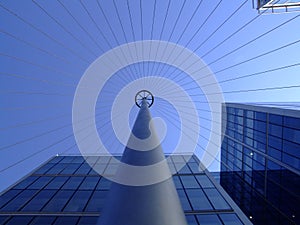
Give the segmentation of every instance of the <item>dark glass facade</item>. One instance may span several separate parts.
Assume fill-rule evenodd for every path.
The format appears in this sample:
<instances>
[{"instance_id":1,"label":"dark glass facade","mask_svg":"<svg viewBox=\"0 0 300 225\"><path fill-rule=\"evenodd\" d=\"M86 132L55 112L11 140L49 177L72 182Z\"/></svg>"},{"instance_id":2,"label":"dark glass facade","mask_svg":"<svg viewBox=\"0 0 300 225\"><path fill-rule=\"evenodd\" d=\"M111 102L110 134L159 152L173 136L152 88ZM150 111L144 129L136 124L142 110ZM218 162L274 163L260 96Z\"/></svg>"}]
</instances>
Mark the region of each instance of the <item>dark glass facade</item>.
<instances>
[{"instance_id":1,"label":"dark glass facade","mask_svg":"<svg viewBox=\"0 0 300 225\"><path fill-rule=\"evenodd\" d=\"M2 194L0 198L0 224L71 224L96 224L98 217L105 206L105 198L109 190L111 182L107 179L98 175L84 160L81 156L57 156L46 163L27 177ZM199 162L197 157L193 156L182 169L173 176L174 181L189 225L206 225L210 224L219 225L235 225L250 224L246 217L228 196L217 182L211 177L207 171L199 170ZM114 165L110 164L110 157L101 157L90 156L89 162L94 161L94 166L113 172ZM170 156L170 160L169 165L171 170L177 171L176 167L188 158L184 156Z\"/></svg>"},{"instance_id":2,"label":"dark glass facade","mask_svg":"<svg viewBox=\"0 0 300 225\"><path fill-rule=\"evenodd\" d=\"M223 105L223 132L225 135L222 145L221 154L221 168L220 183L226 191L239 206L255 225L277 225L300 224L300 115L300 111L286 109L238 104L230 104Z\"/></svg>"}]
</instances>

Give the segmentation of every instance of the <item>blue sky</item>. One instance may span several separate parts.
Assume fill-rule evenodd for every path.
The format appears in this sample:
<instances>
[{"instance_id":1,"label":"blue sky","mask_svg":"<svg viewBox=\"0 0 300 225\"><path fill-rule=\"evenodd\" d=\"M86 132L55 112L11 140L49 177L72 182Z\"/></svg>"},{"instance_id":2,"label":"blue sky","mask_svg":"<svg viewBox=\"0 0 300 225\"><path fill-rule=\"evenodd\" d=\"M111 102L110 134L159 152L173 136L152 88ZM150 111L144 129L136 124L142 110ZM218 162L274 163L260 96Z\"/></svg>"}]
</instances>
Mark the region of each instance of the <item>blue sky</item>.
<instances>
[{"instance_id":1,"label":"blue sky","mask_svg":"<svg viewBox=\"0 0 300 225\"><path fill-rule=\"evenodd\" d=\"M72 106L76 86L86 70L96 59L109 50L123 44L144 40L161 40L178 44L194 52L205 62L214 73L223 91L225 102L299 102L300 90L300 78L299 73L300 53L299 12L280 14L259 15L252 7L252 1L224 1L214 0L192 1L139 1L135 0L125 1L28 1L23 1L0 1L0 66L0 97L1 136L0 143L0 190L6 187L38 166L44 161L57 154L78 154L72 128ZM109 122L111 104L120 90L129 83L137 79L153 76L164 77L172 80L182 87L196 103L202 126L201 135L205 137L209 137L210 115L207 100L200 89L184 72L164 64L147 62L132 65L119 71L107 83L96 104L96 121L99 133L112 137L105 139L107 146L114 152L122 152L122 146L116 142L110 125L101 127L102 123ZM180 132L177 127L180 126L178 114L166 99L157 99L151 110L153 116L165 119L169 131L163 145L166 152L171 151ZM200 136L199 143L203 148L196 149L196 153L201 155L208 141ZM132 111L127 118L132 125L137 110L132 100ZM210 168L218 170L218 159Z\"/></svg>"}]
</instances>

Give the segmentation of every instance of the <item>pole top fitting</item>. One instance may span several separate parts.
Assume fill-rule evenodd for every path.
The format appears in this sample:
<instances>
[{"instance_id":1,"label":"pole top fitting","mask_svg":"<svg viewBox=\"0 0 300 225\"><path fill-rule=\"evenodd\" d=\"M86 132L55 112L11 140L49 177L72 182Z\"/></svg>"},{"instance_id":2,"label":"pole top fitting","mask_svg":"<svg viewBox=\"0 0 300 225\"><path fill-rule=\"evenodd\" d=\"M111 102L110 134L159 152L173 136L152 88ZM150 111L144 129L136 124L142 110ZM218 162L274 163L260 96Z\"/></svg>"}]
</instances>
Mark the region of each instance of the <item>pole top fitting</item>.
<instances>
[{"instance_id":1,"label":"pole top fitting","mask_svg":"<svg viewBox=\"0 0 300 225\"><path fill-rule=\"evenodd\" d=\"M138 107L141 108L142 104L145 99L146 102L148 107L150 108L153 104L154 100L154 96L153 95L150 91L146 90L142 90L138 92L135 96L135 102Z\"/></svg>"}]
</instances>

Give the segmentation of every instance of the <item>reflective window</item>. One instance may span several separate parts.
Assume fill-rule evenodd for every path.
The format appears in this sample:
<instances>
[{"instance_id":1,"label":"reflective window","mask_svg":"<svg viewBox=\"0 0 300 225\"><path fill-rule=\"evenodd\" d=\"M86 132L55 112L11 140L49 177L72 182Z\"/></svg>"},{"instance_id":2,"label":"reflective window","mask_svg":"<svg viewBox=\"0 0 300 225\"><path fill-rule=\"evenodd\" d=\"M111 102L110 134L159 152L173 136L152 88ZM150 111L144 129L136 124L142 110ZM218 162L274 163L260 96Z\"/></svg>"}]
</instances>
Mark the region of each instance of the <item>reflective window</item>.
<instances>
[{"instance_id":1,"label":"reflective window","mask_svg":"<svg viewBox=\"0 0 300 225\"><path fill-rule=\"evenodd\" d=\"M108 193L108 191L95 191L89 201L85 210L85 211L90 212L100 212L103 208L105 203L105 199Z\"/></svg>"},{"instance_id":2,"label":"reflective window","mask_svg":"<svg viewBox=\"0 0 300 225\"><path fill-rule=\"evenodd\" d=\"M294 129L284 127L283 130L283 138L292 142L294 142L300 144L300 130ZM300 129L300 127L298 128Z\"/></svg>"},{"instance_id":3,"label":"reflective window","mask_svg":"<svg viewBox=\"0 0 300 225\"><path fill-rule=\"evenodd\" d=\"M112 182L111 181L107 179L102 177L99 182L96 189L99 190L109 190L110 187Z\"/></svg>"},{"instance_id":4,"label":"reflective window","mask_svg":"<svg viewBox=\"0 0 300 225\"><path fill-rule=\"evenodd\" d=\"M58 217L55 222L54 225L72 225L77 224L77 222L79 219L79 217L67 216L65 217Z\"/></svg>"},{"instance_id":5,"label":"reflective window","mask_svg":"<svg viewBox=\"0 0 300 225\"><path fill-rule=\"evenodd\" d=\"M71 199L66 206L63 211L70 212L80 212L84 209L89 198L92 193L92 191L85 191L79 190L73 195Z\"/></svg>"},{"instance_id":6,"label":"reflective window","mask_svg":"<svg viewBox=\"0 0 300 225\"><path fill-rule=\"evenodd\" d=\"M35 195L38 191L39 190L24 190L15 198L7 204L2 208L2 211L17 211L19 209Z\"/></svg>"},{"instance_id":7,"label":"reflective window","mask_svg":"<svg viewBox=\"0 0 300 225\"><path fill-rule=\"evenodd\" d=\"M186 191L190 201L194 210L211 210L213 209L210 203L205 195L201 189L187 189Z\"/></svg>"},{"instance_id":8,"label":"reflective window","mask_svg":"<svg viewBox=\"0 0 300 225\"><path fill-rule=\"evenodd\" d=\"M221 214L219 215L221 219L224 223L224 224L229 225L243 225L242 223L235 214Z\"/></svg>"},{"instance_id":9,"label":"reflective window","mask_svg":"<svg viewBox=\"0 0 300 225\"><path fill-rule=\"evenodd\" d=\"M196 217L193 215L186 215L186 218L188 225L198 225L199 223L197 221Z\"/></svg>"},{"instance_id":10,"label":"reflective window","mask_svg":"<svg viewBox=\"0 0 300 225\"><path fill-rule=\"evenodd\" d=\"M13 189L24 189L26 188L36 180L40 177L35 176L31 176L26 178L24 178L26 179L22 181L13 187L15 188Z\"/></svg>"},{"instance_id":11,"label":"reflective window","mask_svg":"<svg viewBox=\"0 0 300 225\"><path fill-rule=\"evenodd\" d=\"M62 188L63 189L77 189L83 180L85 178L81 176L79 177L71 177L65 184Z\"/></svg>"},{"instance_id":12,"label":"reflective window","mask_svg":"<svg viewBox=\"0 0 300 225\"><path fill-rule=\"evenodd\" d=\"M54 177L48 176L42 176L40 177L33 183L27 188L31 189L41 189L49 183L53 178Z\"/></svg>"},{"instance_id":13,"label":"reflective window","mask_svg":"<svg viewBox=\"0 0 300 225\"><path fill-rule=\"evenodd\" d=\"M40 211L43 206L49 201L56 192L56 190L43 190L37 194L31 201L26 204L24 208L22 208L22 211L28 211L32 212L36 211Z\"/></svg>"},{"instance_id":14,"label":"reflective window","mask_svg":"<svg viewBox=\"0 0 300 225\"><path fill-rule=\"evenodd\" d=\"M63 184L64 186L64 183L70 178L66 176L62 176L64 177L54 177L54 179L44 188L47 189L60 189Z\"/></svg>"},{"instance_id":15,"label":"reflective window","mask_svg":"<svg viewBox=\"0 0 300 225\"><path fill-rule=\"evenodd\" d=\"M46 174L58 174L68 165L65 163L61 163L54 165L51 169L46 172Z\"/></svg>"},{"instance_id":16,"label":"reflective window","mask_svg":"<svg viewBox=\"0 0 300 225\"><path fill-rule=\"evenodd\" d=\"M61 212L65 205L73 194L74 192L75 191L67 190L59 190L54 196L47 204L43 209L43 211L48 212Z\"/></svg>"},{"instance_id":17,"label":"reflective window","mask_svg":"<svg viewBox=\"0 0 300 225\"><path fill-rule=\"evenodd\" d=\"M196 178L200 184L202 188L210 188L214 187L214 186L207 176L205 175L196 175Z\"/></svg>"},{"instance_id":18,"label":"reflective window","mask_svg":"<svg viewBox=\"0 0 300 225\"><path fill-rule=\"evenodd\" d=\"M12 217L6 224L7 225L20 225L18 224L22 225L20 224L24 225L29 224L29 223L32 219L34 217L30 216L14 216L16 217Z\"/></svg>"},{"instance_id":19,"label":"reflective window","mask_svg":"<svg viewBox=\"0 0 300 225\"><path fill-rule=\"evenodd\" d=\"M79 189L84 190L93 190L95 188L98 183L100 179L100 177L86 177L82 183L81 184L79 188Z\"/></svg>"},{"instance_id":20,"label":"reflective window","mask_svg":"<svg viewBox=\"0 0 300 225\"><path fill-rule=\"evenodd\" d=\"M78 225L93 225L97 224L98 218L97 216L90 216L86 217L81 217L78 223Z\"/></svg>"},{"instance_id":21,"label":"reflective window","mask_svg":"<svg viewBox=\"0 0 300 225\"><path fill-rule=\"evenodd\" d=\"M200 187L195 177L193 176L187 175L189 176L180 176L180 178L185 189L186 188L198 188Z\"/></svg>"},{"instance_id":22,"label":"reflective window","mask_svg":"<svg viewBox=\"0 0 300 225\"><path fill-rule=\"evenodd\" d=\"M55 216L38 216L40 217L35 217L31 222L31 224L37 225L41 225L52 224L56 218Z\"/></svg>"},{"instance_id":23,"label":"reflective window","mask_svg":"<svg viewBox=\"0 0 300 225\"><path fill-rule=\"evenodd\" d=\"M296 118L292 117L284 116L283 121L284 126L285 126L296 129L300 129L300 118Z\"/></svg>"},{"instance_id":24,"label":"reflective window","mask_svg":"<svg viewBox=\"0 0 300 225\"><path fill-rule=\"evenodd\" d=\"M225 200L221 195L216 189L204 189L204 191L208 197L214 208L218 210L226 209L230 209L230 207Z\"/></svg>"},{"instance_id":25,"label":"reflective window","mask_svg":"<svg viewBox=\"0 0 300 225\"><path fill-rule=\"evenodd\" d=\"M177 190L178 194L183 210L187 211L191 210L191 207L186 195L184 190Z\"/></svg>"},{"instance_id":26,"label":"reflective window","mask_svg":"<svg viewBox=\"0 0 300 225\"><path fill-rule=\"evenodd\" d=\"M197 218L200 224L203 225L222 225L221 221L220 220L217 215L197 215Z\"/></svg>"},{"instance_id":27,"label":"reflective window","mask_svg":"<svg viewBox=\"0 0 300 225\"><path fill-rule=\"evenodd\" d=\"M18 194L22 191L20 190L10 190L8 191L2 195L0 197L0 208L6 204L6 203L12 199Z\"/></svg>"}]
</instances>

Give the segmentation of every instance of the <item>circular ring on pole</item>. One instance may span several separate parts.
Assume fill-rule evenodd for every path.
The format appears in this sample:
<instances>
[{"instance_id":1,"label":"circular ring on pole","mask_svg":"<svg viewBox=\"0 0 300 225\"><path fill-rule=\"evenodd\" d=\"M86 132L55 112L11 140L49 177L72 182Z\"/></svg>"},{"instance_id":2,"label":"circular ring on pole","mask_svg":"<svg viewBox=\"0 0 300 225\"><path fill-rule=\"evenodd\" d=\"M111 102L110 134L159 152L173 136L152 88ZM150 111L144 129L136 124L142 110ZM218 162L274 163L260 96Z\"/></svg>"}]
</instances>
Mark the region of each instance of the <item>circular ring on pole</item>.
<instances>
[{"instance_id":1,"label":"circular ring on pole","mask_svg":"<svg viewBox=\"0 0 300 225\"><path fill-rule=\"evenodd\" d=\"M153 105L154 100L154 96L153 95L150 91L146 90L142 90L138 92L135 96L135 103L140 109L143 101L144 100L146 100L147 104L149 108Z\"/></svg>"}]
</instances>

